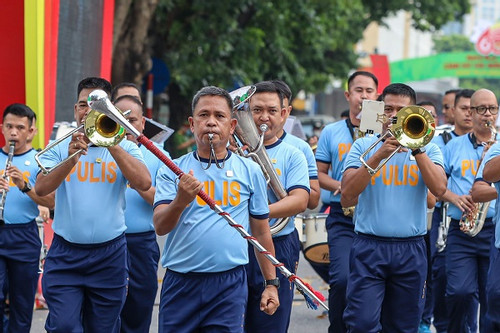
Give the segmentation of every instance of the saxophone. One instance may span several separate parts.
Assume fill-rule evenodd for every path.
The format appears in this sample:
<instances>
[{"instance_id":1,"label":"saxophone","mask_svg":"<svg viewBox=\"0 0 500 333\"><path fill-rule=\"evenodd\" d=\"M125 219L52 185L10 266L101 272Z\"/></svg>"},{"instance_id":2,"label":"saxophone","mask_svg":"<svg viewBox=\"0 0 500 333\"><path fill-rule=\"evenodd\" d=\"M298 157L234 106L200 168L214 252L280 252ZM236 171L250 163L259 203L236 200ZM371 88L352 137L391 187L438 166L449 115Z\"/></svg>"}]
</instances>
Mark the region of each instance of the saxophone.
<instances>
[{"instance_id":1,"label":"saxophone","mask_svg":"<svg viewBox=\"0 0 500 333\"><path fill-rule=\"evenodd\" d=\"M489 202L476 203L475 207L472 211L466 212L462 215L459 223L461 231L474 238L482 229L491 201L487 201ZM489 141L483 144L484 146L483 152L481 157L480 164L489 148L496 142L496 136L497 132L495 127L493 123L488 122L484 125L489 128L491 132L491 136Z\"/></svg>"}]
</instances>

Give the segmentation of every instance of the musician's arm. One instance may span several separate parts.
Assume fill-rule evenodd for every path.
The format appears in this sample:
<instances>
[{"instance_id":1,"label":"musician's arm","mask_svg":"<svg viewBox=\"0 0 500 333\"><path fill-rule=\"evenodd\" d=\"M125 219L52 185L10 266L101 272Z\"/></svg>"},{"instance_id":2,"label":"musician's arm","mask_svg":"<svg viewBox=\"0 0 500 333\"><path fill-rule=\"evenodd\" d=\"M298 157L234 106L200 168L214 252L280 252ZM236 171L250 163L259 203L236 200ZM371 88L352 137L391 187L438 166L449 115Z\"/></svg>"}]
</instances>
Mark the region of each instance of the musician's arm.
<instances>
[{"instance_id":1,"label":"musician's arm","mask_svg":"<svg viewBox=\"0 0 500 333\"><path fill-rule=\"evenodd\" d=\"M357 162L353 166L345 170L342 176L341 189L341 203L342 207L348 207L356 205L358 200L358 197L368 185L372 177L366 165L356 166L360 164ZM366 161L366 163L370 168L375 169L380 165L382 161L388 157L394 150L399 149L400 145L394 137L388 137L379 149L376 150ZM347 164L351 160L357 161L363 149L358 141L356 141L351 149L346 162Z\"/></svg>"},{"instance_id":2,"label":"musician's arm","mask_svg":"<svg viewBox=\"0 0 500 333\"><path fill-rule=\"evenodd\" d=\"M252 234L263 247L275 258L275 250L269 228L268 219L257 219L250 216L250 227L252 231ZM273 314L279 305L278 289L274 286L270 285L264 289L261 300L260 309L268 314ZM264 280L272 280L276 278L276 269L272 263L262 254L256 249L254 249L257 261L258 261Z\"/></svg>"},{"instance_id":3,"label":"musician's arm","mask_svg":"<svg viewBox=\"0 0 500 333\"><path fill-rule=\"evenodd\" d=\"M359 195L366 187L371 179L371 175L369 174L367 169L363 166L357 168L350 168L345 170L342 177L342 181L341 185L342 189L340 202L342 207L349 207L357 205Z\"/></svg>"},{"instance_id":4,"label":"musician's arm","mask_svg":"<svg viewBox=\"0 0 500 333\"><path fill-rule=\"evenodd\" d=\"M434 208L436 204L437 200L435 196L428 190L427 193L427 208L430 209Z\"/></svg>"},{"instance_id":5,"label":"musician's arm","mask_svg":"<svg viewBox=\"0 0 500 333\"><path fill-rule=\"evenodd\" d=\"M471 194L473 201L477 203L482 202L486 202L497 199L497 192L495 188L493 187L488 183L482 180L476 180L473 185L472 189L471 190Z\"/></svg>"},{"instance_id":6,"label":"musician's arm","mask_svg":"<svg viewBox=\"0 0 500 333\"><path fill-rule=\"evenodd\" d=\"M116 146L108 147L108 149L114 160L115 160L124 176L129 182L131 187L138 190L147 191L151 186L151 177L146 165L136 158L130 154L119 145L114 145Z\"/></svg>"},{"instance_id":7,"label":"musician's arm","mask_svg":"<svg viewBox=\"0 0 500 333\"><path fill-rule=\"evenodd\" d=\"M416 161L423 178L424 182L432 194L438 197L442 196L446 192L447 186L447 180L446 175L442 166L435 164L429 157L426 153L420 153L415 156Z\"/></svg>"},{"instance_id":8,"label":"musician's arm","mask_svg":"<svg viewBox=\"0 0 500 333\"><path fill-rule=\"evenodd\" d=\"M159 204L154 208L153 221L156 233L161 236L170 232L175 228L184 209L195 199L197 194L202 190L203 184L196 179L193 175L193 171L191 169L188 174L183 174L178 181L178 189L175 198L168 204Z\"/></svg>"},{"instance_id":9,"label":"musician's arm","mask_svg":"<svg viewBox=\"0 0 500 333\"><path fill-rule=\"evenodd\" d=\"M483 178L486 182L493 183L500 181L500 156L496 156L487 162L484 167L483 174Z\"/></svg>"},{"instance_id":10,"label":"musician's arm","mask_svg":"<svg viewBox=\"0 0 500 333\"><path fill-rule=\"evenodd\" d=\"M340 190L341 182L332 178L329 174L330 165L331 164L318 161L317 160L318 176L319 184L321 188L329 191L334 192L338 190Z\"/></svg>"},{"instance_id":11,"label":"musician's arm","mask_svg":"<svg viewBox=\"0 0 500 333\"><path fill-rule=\"evenodd\" d=\"M308 203L307 208L310 209L315 209L318 205L320 197L320 188L319 181L316 179L310 179L310 190Z\"/></svg>"},{"instance_id":12,"label":"musician's arm","mask_svg":"<svg viewBox=\"0 0 500 333\"><path fill-rule=\"evenodd\" d=\"M64 180L70 173L72 169L78 161L78 156L76 156L48 174L46 176L40 172L37 176L35 185L35 189L36 193L40 196L45 196L54 191L61 185Z\"/></svg>"},{"instance_id":13,"label":"musician's arm","mask_svg":"<svg viewBox=\"0 0 500 333\"><path fill-rule=\"evenodd\" d=\"M149 189L145 191L140 191L142 190L135 189L142 198L148 203L152 205L154 202L154 198L156 190L154 186L150 186L150 188Z\"/></svg>"},{"instance_id":14,"label":"musician's arm","mask_svg":"<svg viewBox=\"0 0 500 333\"><path fill-rule=\"evenodd\" d=\"M293 216L300 213L304 212L307 208L307 204L309 199L309 193L306 189L302 188L295 188L289 192L287 196L280 200L276 202L269 205L269 211L270 209L269 218L280 218Z\"/></svg>"},{"instance_id":15,"label":"musician's arm","mask_svg":"<svg viewBox=\"0 0 500 333\"><path fill-rule=\"evenodd\" d=\"M54 209L55 203L55 192L51 192L51 193L45 196L39 196L34 189L33 189L25 193L36 203L36 204L47 207L50 209Z\"/></svg>"}]
</instances>

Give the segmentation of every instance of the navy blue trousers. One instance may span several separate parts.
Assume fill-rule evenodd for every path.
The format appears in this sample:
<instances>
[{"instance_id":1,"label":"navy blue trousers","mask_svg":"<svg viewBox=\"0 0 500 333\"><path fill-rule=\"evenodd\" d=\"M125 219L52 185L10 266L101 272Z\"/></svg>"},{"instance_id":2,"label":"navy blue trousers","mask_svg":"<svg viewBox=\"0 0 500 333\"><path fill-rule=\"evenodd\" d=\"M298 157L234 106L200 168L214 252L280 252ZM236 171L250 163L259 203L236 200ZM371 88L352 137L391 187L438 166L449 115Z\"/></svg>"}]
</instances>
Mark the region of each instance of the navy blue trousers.
<instances>
[{"instance_id":1,"label":"navy blue trousers","mask_svg":"<svg viewBox=\"0 0 500 333\"><path fill-rule=\"evenodd\" d=\"M217 273L192 273L182 274L167 269L162 286L159 314L159 333L234 333L242 333L244 329L245 311L248 293L246 272L243 266L239 266L231 270Z\"/></svg>"},{"instance_id":2,"label":"navy blue trousers","mask_svg":"<svg viewBox=\"0 0 500 333\"><path fill-rule=\"evenodd\" d=\"M3 322L4 314L4 306L6 298L5 291L8 290L8 295L10 307L10 314L8 326L8 332L22 333L24 332L29 333L32 321L33 309L39 274L39 260L40 256L41 242L39 237L37 224L34 221L26 224L6 224L0 227L0 332L4 332Z\"/></svg>"},{"instance_id":3,"label":"navy blue trousers","mask_svg":"<svg viewBox=\"0 0 500 333\"><path fill-rule=\"evenodd\" d=\"M344 319L349 332L354 333L397 332L417 332L423 310L425 299L425 281L427 273L427 261L425 241L422 236L402 239L386 238L358 234L354 238L350 256L350 270L347 288L347 306L344 313Z\"/></svg>"},{"instance_id":4,"label":"navy blue trousers","mask_svg":"<svg viewBox=\"0 0 500 333\"><path fill-rule=\"evenodd\" d=\"M127 297L121 313L121 332L148 333L150 328L154 303L158 287L158 264L160 253L156 239L156 235L154 231L126 234L127 246L129 261L129 276Z\"/></svg>"},{"instance_id":5,"label":"navy blue trousers","mask_svg":"<svg viewBox=\"0 0 500 333\"><path fill-rule=\"evenodd\" d=\"M493 240L491 250L490 265L488 275L487 288L487 318L491 325L491 332L500 332L500 249L494 247L494 242Z\"/></svg>"},{"instance_id":6,"label":"navy blue trousers","mask_svg":"<svg viewBox=\"0 0 500 333\"><path fill-rule=\"evenodd\" d=\"M247 312L245 324L245 330L250 333L261 332L265 333L272 332L287 332L289 324L294 294L294 285L284 275L279 272L275 273L280 280L280 287L278 291L280 304L276 312L271 317L260 310L260 302L262 293L264 289L263 284L264 280L254 253L253 247L249 245L249 264L247 265L248 283L248 297ZM298 234L295 229L291 234L273 238L274 247L277 260L283 263L290 272L296 273L299 259L300 249L300 242L298 238Z\"/></svg>"},{"instance_id":7,"label":"navy blue trousers","mask_svg":"<svg viewBox=\"0 0 500 333\"><path fill-rule=\"evenodd\" d=\"M447 279L446 296L448 315L449 317L448 332L469 332L468 318L472 315L477 316L477 311L474 315L470 313L470 304L474 301L476 293L479 292L479 301L482 306L480 308L480 332L486 332L487 324L485 316L487 308L486 295L486 288L487 274L489 266L490 246L494 231L494 227L490 219L487 219L480 233L473 238L460 231L458 220L452 220L449 229L446 259L446 271Z\"/></svg>"},{"instance_id":8,"label":"navy blue trousers","mask_svg":"<svg viewBox=\"0 0 500 333\"><path fill-rule=\"evenodd\" d=\"M346 294L347 282L349 274L349 259L352 242L355 235L352 220L344 215L339 203L332 203L330 213L326 221L326 226L328 234L329 256L330 261L329 268L329 284L330 286L328 299L329 313L329 333L343 333L347 331L343 318L343 313L346 306Z\"/></svg>"},{"instance_id":9,"label":"navy blue trousers","mask_svg":"<svg viewBox=\"0 0 500 333\"><path fill-rule=\"evenodd\" d=\"M433 324L438 333L447 331L449 322L447 309L446 292L447 279L446 272L446 248L441 252L437 252L436 243L438 236L438 231L439 225L442 220L442 213L441 209L436 208L433 215L433 219L430 234L430 244L432 273L430 282L432 291L433 313ZM476 291L473 301L469 304L469 308L467 318L467 324L471 332L477 332L477 316L479 305L478 295Z\"/></svg>"},{"instance_id":10,"label":"navy blue trousers","mask_svg":"<svg viewBox=\"0 0 500 333\"><path fill-rule=\"evenodd\" d=\"M49 310L45 326L47 332L59 332L63 333L76 332L118 332L120 328L120 313L125 301L127 285L128 273L126 240L124 234L106 243L82 245L70 243L54 233L54 238L45 262L42 286Z\"/></svg>"}]
</instances>

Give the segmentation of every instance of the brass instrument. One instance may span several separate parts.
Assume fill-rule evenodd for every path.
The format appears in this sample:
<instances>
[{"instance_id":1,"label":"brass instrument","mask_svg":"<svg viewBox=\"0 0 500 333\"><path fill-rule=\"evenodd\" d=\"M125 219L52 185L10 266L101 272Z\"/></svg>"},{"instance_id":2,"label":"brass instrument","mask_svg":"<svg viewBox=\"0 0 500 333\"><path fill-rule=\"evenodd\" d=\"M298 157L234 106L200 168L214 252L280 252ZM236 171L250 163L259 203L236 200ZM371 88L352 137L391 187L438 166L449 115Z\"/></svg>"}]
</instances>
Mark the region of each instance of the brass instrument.
<instances>
[{"instance_id":1,"label":"brass instrument","mask_svg":"<svg viewBox=\"0 0 500 333\"><path fill-rule=\"evenodd\" d=\"M5 167L3 177L8 183L10 179L11 178L7 176L7 169L11 166L14 155L15 147L15 141L10 141L9 144L9 149L8 156ZM7 193L6 189L1 191L0 206L0 225L1 225L5 224L4 215L4 209Z\"/></svg>"},{"instance_id":2,"label":"brass instrument","mask_svg":"<svg viewBox=\"0 0 500 333\"><path fill-rule=\"evenodd\" d=\"M267 129L267 125L262 125L259 132L249 109L249 100L255 91L255 86L245 86L229 93L234 103L232 114L237 120L237 124L233 136L239 140L242 145L247 145L249 153L245 154L241 147L237 147L238 154L244 157L251 157L254 161L260 165L266 179L268 185L279 200L282 199L288 195L279 179L275 169L267 153L263 144L264 140L264 134ZM285 228L290 218L279 218L274 224L270 226L271 234L276 234Z\"/></svg>"},{"instance_id":3,"label":"brass instrument","mask_svg":"<svg viewBox=\"0 0 500 333\"><path fill-rule=\"evenodd\" d=\"M470 236L474 237L481 231L484 224L491 201L487 202L475 203L475 209L471 211L465 212L462 216L459 222L460 230ZM496 142L496 136L497 132L495 127L493 123L488 122L484 125L490 129L491 133L490 141L484 143L484 147L482 155L480 161L480 165L489 148Z\"/></svg>"},{"instance_id":4,"label":"brass instrument","mask_svg":"<svg viewBox=\"0 0 500 333\"><path fill-rule=\"evenodd\" d=\"M81 149L68 156L68 157L56 165L49 169L45 168L40 161L40 156L59 144L74 133L82 130L91 143L97 146L106 147L115 146L125 138L126 130L109 117L95 110L91 110L85 118L82 124L64 135L57 140L47 145L47 147L40 151L35 155L35 159L44 175L47 174L59 167L78 154L82 152ZM129 110L122 114L124 115L129 114Z\"/></svg>"},{"instance_id":5,"label":"brass instrument","mask_svg":"<svg viewBox=\"0 0 500 333\"><path fill-rule=\"evenodd\" d=\"M420 148L428 144L433 138L435 130L435 124L433 116L423 107L411 105L403 108L397 112L396 116L392 118L392 126L360 156L360 160L371 175L375 175L388 161L391 158L398 152L401 147L405 147L411 149L415 149ZM365 160L366 155L381 141L390 135L394 136L400 144L400 146L392 152L390 156L385 159L374 169L367 164Z\"/></svg>"},{"instance_id":6,"label":"brass instrument","mask_svg":"<svg viewBox=\"0 0 500 333\"><path fill-rule=\"evenodd\" d=\"M39 273L43 273L43 265L48 252L48 248L46 243L45 242L44 221L42 217L39 216L35 218L37 225L39 233L39 237L42 245L41 248L39 260Z\"/></svg>"},{"instance_id":7,"label":"brass instrument","mask_svg":"<svg viewBox=\"0 0 500 333\"><path fill-rule=\"evenodd\" d=\"M448 216L448 208L449 204L448 202L444 202L442 208L442 219L440 222L438 229L438 237L435 245L437 249L437 252L441 252L446 248L448 231L449 231L449 226L451 221L451 217Z\"/></svg>"}]
</instances>

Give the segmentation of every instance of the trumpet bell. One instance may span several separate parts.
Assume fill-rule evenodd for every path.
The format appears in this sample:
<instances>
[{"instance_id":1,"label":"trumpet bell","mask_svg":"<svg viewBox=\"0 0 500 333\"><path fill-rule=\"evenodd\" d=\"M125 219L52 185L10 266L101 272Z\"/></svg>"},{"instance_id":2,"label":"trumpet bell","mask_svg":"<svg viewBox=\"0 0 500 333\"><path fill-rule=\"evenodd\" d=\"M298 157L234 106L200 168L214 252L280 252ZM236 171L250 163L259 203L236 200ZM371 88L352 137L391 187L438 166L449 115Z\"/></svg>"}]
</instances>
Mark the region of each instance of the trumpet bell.
<instances>
[{"instance_id":1,"label":"trumpet bell","mask_svg":"<svg viewBox=\"0 0 500 333\"><path fill-rule=\"evenodd\" d=\"M85 119L84 125L85 135L95 146L106 147L114 146L121 142L125 138L126 130L109 117L102 113L100 113L94 110L91 110Z\"/></svg>"},{"instance_id":2,"label":"trumpet bell","mask_svg":"<svg viewBox=\"0 0 500 333\"><path fill-rule=\"evenodd\" d=\"M403 108L397 112L396 116L392 119L393 123L389 130L369 147L359 158L362 163L371 175L375 175L388 161L391 158L398 152L401 147L405 147L411 149L418 149L428 144L433 138L435 131L435 124L434 119L428 110L419 106L412 105ZM375 168L370 167L365 160L365 158L372 149L388 135L393 135L397 140L400 146L395 150Z\"/></svg>"},{"instance_id":3,"label":"trumpet bell","mask_svg":"<svg viewBox=\"0 0 500 333\"><path fill-rule=\"evenodd\" d=\"M393 135L403 147L406 147L410 149L415 149L420 148L428 144L433 138L435 131L435 121L429 111L422 107L413 105L402 108L396 115L396 121L392 126L390 130Z\"/></svg>"}]
</instances>

